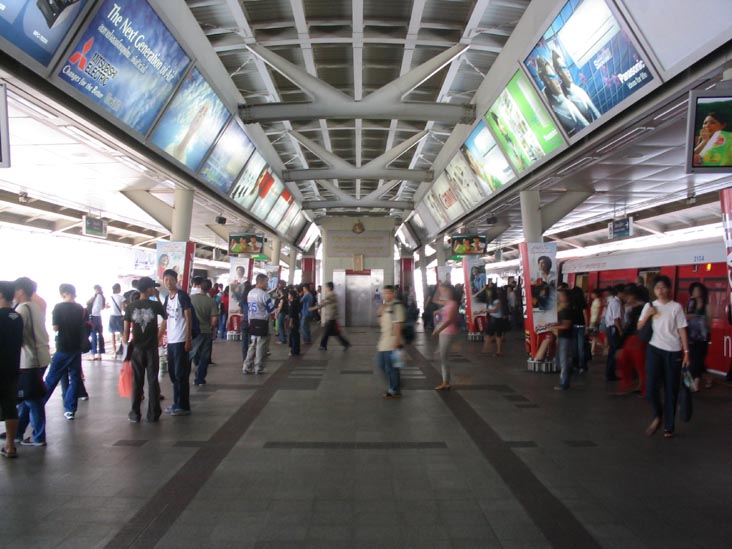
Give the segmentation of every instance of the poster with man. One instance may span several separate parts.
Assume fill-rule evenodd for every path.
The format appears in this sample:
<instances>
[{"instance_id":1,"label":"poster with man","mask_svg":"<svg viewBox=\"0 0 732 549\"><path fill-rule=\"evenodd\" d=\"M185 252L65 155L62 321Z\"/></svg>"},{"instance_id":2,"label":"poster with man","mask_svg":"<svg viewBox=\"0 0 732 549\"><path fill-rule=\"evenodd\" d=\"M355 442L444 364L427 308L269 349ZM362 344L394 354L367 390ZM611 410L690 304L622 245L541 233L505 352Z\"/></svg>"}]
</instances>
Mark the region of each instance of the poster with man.
<instances>
[{"instance_id":1,"label":"poster with man","mask_svg":"<svg viewBox=\"0 0 732 549\"><path fill-rule=\"evenodd\" d=\"M484 289L486 285L486 280L485 262L482 258L473 256L463 258L463 271L465 278L465 287L470 289L466 293L466 318L469 332L472 333L479 331L474 317L475 312L485 309L485 305L479 297L475 297L477 293Z\"/></svg>"},{"instance_id":2,"label":"poster with man","mask_svg":"<svg viewBox=\"0 0 732 549\"><path fill-rule=\"evenodd\" d=\"M237 325L240 326L242 314L239 304L243 296L245 286L249 279L250 262L253 261L249 258L232 257L230 259L229 290L229 302L227 326L231 326L237 321L232 321L232 317L238 317L238 321Z\"/></svg>"}]
</instances>

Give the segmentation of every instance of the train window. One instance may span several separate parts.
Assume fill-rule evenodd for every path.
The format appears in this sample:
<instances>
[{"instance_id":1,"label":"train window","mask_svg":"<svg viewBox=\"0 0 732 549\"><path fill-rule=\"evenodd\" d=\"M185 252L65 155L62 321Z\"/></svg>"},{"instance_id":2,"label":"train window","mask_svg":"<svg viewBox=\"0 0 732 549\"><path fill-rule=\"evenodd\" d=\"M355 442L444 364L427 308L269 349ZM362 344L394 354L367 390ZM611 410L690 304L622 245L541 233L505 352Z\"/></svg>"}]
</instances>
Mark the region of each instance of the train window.
<instances>
[{"instance_id":1,"label":"train window","mask_svg":"<svg viewBox=\"0 0 732 549\"><path fill-rule=\"evenodd\" d=\"M690 285L695 282L701 282L708 288L709 306L713 320L722 319L725 317L727 278L713 277L704 278L700 277L698 278L687 278L679 279L676 294L676 299L685 309L690 297L689 290Z\"/></svg>"}]
</instances>

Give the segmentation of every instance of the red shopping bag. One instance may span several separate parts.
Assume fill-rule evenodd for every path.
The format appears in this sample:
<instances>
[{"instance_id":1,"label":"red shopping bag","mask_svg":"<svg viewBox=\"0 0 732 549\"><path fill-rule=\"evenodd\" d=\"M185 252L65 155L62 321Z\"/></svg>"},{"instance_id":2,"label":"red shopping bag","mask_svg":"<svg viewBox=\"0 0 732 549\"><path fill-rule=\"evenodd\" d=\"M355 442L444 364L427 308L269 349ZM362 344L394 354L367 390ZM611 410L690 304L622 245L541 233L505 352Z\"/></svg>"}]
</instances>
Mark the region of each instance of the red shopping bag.
<instances>
[{"instance_id":1,"label":"red shopping bag","mask_svg":"<svg viewBox=\"0 0 732 549\"><path fill-rule=\"evenodd\" d=\"M133 375L131 361L124 361L122 369L120 373L118 387L120 397L127 398L131 398L133 385Z\"/></svg>"}]
</instances>

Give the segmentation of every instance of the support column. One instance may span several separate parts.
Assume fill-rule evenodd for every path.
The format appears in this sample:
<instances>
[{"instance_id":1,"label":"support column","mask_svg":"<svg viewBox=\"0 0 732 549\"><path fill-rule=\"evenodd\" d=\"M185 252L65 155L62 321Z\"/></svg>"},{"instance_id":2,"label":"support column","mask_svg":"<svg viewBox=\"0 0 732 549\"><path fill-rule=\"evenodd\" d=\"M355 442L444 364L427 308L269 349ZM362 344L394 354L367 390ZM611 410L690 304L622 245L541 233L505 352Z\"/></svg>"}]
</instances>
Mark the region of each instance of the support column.
<instances>
[{"instance_id":1,"label":"support column","mask_svg":"<svg viewBox=\"0 0 732 549\"><path fill-rule=\"evenodd\" d=\"M281 257L281 247L282 243L279 237L272 237L272 253L271 264L279 266Z\"/></svg>"},{"instance_id":2,"label":"support column","mask_svg":"<svg viewBox=\"0 0 732 549\"><path fill-rule=\"evenodd\" d=\"M296 265L297 267L297 254L294 248L291 248L290 252L290 256L288 258L289 269L288 278L288 285L292 285L294 284Z\"/></svg>"},{"instance_id":3,"label":"support column","mask_svg":"<svg viewBox=\"0 0 732 549\"><path fill-rule=\"evenodd\" d=\"M419 250L420 262L419 261L420 269L420 273L422 282L423 294L423 300L421 306L424 310L424 302L426 299L428 286L427 277L427 270L428 260L426 252L426 247L422 246Z\"/></svg>"},{"instance_id":4,"label":"support column","mask_svg":"<svg viewBox=\"0 0 732 549\"><path fill-rule=\"evenodd\" d=\"M188 189L176 188L174 195L174 201L171 236L171 241L178 242L184 242L190 240L192 213L194 192Z\"/></svg>"},{"instance_id":5,"label":"support column","mask_svg":"<svg viewBox=\"0 0 732 549\"><path fill-rule=\"evenodd\" d=\"M542 236L543 232L540 205L540 196L539 191L521 191L520 197L522 220L525 242L543 242Z\"/></svg>"},{"instance_id":6,"label":"support column","mask_svg":"<svg viewBox=\"0 0 732 549\"><path fill-rule=\"evenodd\" d=\"M441 237L439 240L435 241L434 246L436 250L437 266L437 278L438 284L444 282L450 282L449 271L446 267L448 257L447 250Z\"/></svg>"}]
</instances>

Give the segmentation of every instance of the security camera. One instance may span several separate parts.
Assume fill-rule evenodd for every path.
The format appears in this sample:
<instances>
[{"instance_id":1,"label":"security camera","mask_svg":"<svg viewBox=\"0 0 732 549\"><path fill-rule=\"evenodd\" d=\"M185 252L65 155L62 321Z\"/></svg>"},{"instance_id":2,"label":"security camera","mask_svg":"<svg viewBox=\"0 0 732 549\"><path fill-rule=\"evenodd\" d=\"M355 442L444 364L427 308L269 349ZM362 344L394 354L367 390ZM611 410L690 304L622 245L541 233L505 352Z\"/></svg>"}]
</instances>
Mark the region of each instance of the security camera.
<instances>
[{"instance_id":1,"label":"security camera","mask_svg":"<svg viewBox=\"0 0 732 549\"><path fill-rule=\"evenodd\" d=\"M486 217L485 221L485 225L495 225L498 221L496 216L494 214L490 214Z\"/></svg>"},{"instance_id":2,"label":"security camera","mask_svg":"<svg viewBox=\"0 0 732 549\"><path fill-rule=\"evenodd\" d=\"M228 220L224 217L220 215L215 217L215 222L220 225L225 225L227 221Z\"/></svg>"},{"instance_id":3,"label":"security camera","mask_svg":"<svg viewBox=\"0 0 732 549\"><path fill-rule=\"evenodd\" d=\"M23 191L22 191L18 193L18 202L22 204L25 204L29 202L29 197L27 192Z\"/></svg>"}]
</instances>

